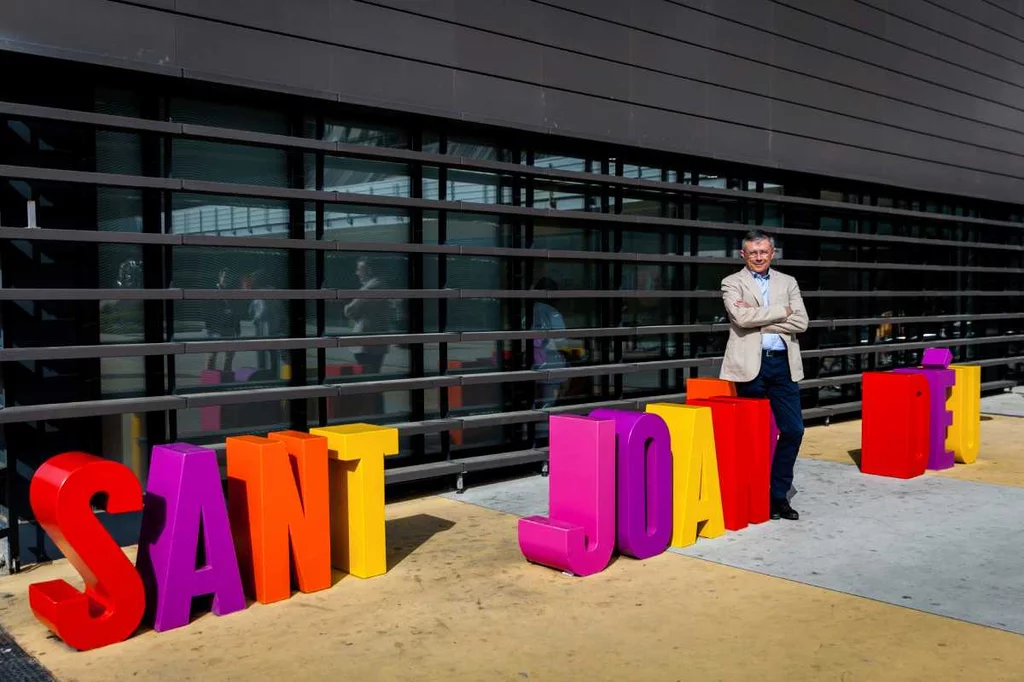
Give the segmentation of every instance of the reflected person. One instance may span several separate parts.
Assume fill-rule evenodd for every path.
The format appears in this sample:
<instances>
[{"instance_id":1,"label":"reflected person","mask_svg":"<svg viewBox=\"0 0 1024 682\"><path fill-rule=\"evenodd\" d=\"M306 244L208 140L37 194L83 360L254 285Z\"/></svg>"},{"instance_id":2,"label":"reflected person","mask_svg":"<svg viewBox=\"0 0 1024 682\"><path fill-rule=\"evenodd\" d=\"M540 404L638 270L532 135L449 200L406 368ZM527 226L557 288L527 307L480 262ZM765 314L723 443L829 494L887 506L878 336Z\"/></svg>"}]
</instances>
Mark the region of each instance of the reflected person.
<instances>
[{"instance_id":1,"label":"reflected person","mask_svg":"<svg viewBox=\"0 0 1024 682\"><path fill-rule=\"evenodd\" d=\"M371 335L387 333L390 329L391 304L389 299L363 298L354 298L344 306L344 314L352 323L353 333L359 335ZM382 365L389 348L386 344L364 345L355 355L356 362L362 366L365 373L375 374L381 371ZM375 272L373 264L367 258L362 258L357 263L355 274L360 283L360 291L366 291L386 288L383 280Z\"/></svg>"},{"instance_id":2,"label":"reflected person","mask_svg":"<svg viewBox=\"0 0 1024 682\"><path fill-rule=\"evenodd\" d=\"M532 342L533 357L532 368L536 370L547 370L566 367L566 361L559 347L562 339L548 338L534 338ZM562 315L552 303L553 299L548 299L548 302L538 300L533 302L533 323L530 329L539 330L565 330L566 326ZM557 399L560 379L538 381L539 394L535 407L540 408L552 407ZM534 285L533 290L557 291L557 284L549 277L543 277Z\"/></svg>"},{"instance_id":3,"label":"reflected person","mask_svg":"<svg viewBox=\"0 0 1024 682\"><path fill-rule=\"evenodd\" d=\"M225 299L211 300L207 312L207 318L205 324L208 337L212 339L231 339L240 337L241 319L237 302ZM220 270L215 288L219 290L229 289L230 271L225 268ZM222 371L226 373L231 373L235 351L228 350L224 352L224 365ZM206 365L206 370L216 370L217 351L208 354Z\"/></svg>"}]
</instances>

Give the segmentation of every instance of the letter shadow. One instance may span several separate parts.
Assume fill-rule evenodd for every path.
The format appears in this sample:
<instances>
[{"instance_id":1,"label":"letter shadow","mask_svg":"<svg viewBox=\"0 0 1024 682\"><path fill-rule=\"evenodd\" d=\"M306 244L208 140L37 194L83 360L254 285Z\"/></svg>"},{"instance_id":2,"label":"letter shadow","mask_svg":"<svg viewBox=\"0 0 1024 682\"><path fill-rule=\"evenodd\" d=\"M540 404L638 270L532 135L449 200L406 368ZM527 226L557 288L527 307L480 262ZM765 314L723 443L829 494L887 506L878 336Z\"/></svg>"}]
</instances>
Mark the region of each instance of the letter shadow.
<instances>
[{"instance_id":1,"label":"letter shadow","mask_svg":"<svg viewBox=\"0 0 1024 682\"><path fill-rule=\"evenodd\" d=\"M858 449L849 450L848 455L856 466L860 469L862 469L862 449L858 448Z\"/></svg>"},{"instance_id":2,"label":"letter shadow","mask_svg":"<svg viewBox=\"0 0 1024 682\"><path fill-rule=\"evenodd\" d=\"M386 520L387 562L388 571L392 570L411 554L437 534L454 528L455 522L427 514L417 514L412 516Z\"/></svg>"}]
</instances>

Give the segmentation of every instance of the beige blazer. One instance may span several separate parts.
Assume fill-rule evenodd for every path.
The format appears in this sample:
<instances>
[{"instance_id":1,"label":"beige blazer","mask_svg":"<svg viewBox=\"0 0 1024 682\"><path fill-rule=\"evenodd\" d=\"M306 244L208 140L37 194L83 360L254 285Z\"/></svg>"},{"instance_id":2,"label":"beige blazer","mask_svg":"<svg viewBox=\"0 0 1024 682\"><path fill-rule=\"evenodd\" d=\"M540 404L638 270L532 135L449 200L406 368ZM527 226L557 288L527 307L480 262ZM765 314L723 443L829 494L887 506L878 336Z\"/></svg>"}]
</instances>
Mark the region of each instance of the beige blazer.
<instances>
[{"instance_id":1,"label":"beige blazer","mask_svg":"<svg viewBox=\"0 0 1024 682\"><path fill-rule=\"evenodd\" d=\"M769 281L769 298L771 305L765 307L758 285L747 267L721 280L723 300L730 322L729 337L719 378L735 382L746 382L755 379L759 373L762 355L762 333L778 333L787 346L792 381L801 381L804 377L800 346L796 335L807 330L809 321L797 280L772 268ZM741 300L755 307L744 308L734 306L735 302ZM788 305L794 313L787 318L785 309Z\"/></svg>"}]
</instances>

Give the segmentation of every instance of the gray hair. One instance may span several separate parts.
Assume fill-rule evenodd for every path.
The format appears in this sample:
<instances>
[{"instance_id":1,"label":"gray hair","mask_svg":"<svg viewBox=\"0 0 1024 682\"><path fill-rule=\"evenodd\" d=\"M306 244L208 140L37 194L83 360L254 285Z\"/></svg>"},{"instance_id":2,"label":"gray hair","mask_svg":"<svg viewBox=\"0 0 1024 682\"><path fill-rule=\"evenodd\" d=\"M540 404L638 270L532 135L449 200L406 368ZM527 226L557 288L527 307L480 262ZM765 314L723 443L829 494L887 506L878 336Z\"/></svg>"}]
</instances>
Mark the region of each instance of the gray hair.
<instances>
[{"instance_id":1,"label":"gray hair","mask_svg":"<svg viewBox=\"0 0 1024 682\"><path fill-rule=\"evenodd\" d=\"M762 230L758 229L747 231L742 240L742 244L745 249L747 243L757 242L758 241L767 240L774 249L775 245L775 241L773 236Z\"/></svg>"}]
</instances>

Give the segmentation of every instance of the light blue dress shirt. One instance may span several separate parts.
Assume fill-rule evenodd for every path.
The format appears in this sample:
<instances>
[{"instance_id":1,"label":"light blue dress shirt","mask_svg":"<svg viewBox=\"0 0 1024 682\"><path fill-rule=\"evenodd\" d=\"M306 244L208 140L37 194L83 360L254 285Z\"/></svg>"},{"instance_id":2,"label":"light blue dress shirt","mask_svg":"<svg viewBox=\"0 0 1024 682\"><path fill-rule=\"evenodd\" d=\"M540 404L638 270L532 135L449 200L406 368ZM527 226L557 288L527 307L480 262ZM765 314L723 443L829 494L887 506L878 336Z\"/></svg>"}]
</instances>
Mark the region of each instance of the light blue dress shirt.
<instances>
[{"instance_id":1,"label":"light blue dress shirt","mask_svg":"<svg viewBox=\"0 0 1024 682\"><path fill-rule=\"evenodd\" d=\"M764 306L771 305L769 294L770 286L770 269L763 275L750 271L754 278L759 288ZM762 350L775 350L782 351L786 350L786 346L780 335L772 333L762 333Z\"/></svg>"}]
</instances>

